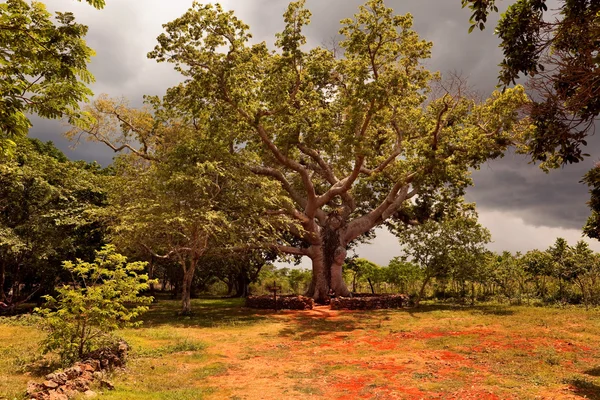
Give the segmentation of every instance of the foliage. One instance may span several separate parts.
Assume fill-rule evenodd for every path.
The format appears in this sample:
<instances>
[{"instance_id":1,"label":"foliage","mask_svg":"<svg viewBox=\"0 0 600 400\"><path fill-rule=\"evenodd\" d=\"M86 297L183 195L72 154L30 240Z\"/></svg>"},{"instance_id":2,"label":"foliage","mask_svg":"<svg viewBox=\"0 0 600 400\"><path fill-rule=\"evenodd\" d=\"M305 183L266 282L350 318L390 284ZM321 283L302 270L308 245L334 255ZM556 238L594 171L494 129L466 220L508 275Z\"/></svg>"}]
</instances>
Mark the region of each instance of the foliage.
<instances>
[{"instance_id":1,"label":"foliage","mask_svg":"<svg viewBox=\"0 0 600 400\"><path fill-rule=\"evenodd\" d=\"M87 3L98 9L100 9L104 8L105 4L105 0L85 0ZM77 0L81 2L83 0Z\"/></svg>"},{"instance_id":2,"label":"foliage","mask_svg":"<svg viewBox=\"0 0 600 400\"><path fill-rule=\"evenodd\" d=\"M320 299L331 286L339 292L347 290L343 282L331 280L338 275L347 247L374 228L394 217L411 221L416 215L425 217L434 213L434 204L441 214L470 182L469 171L488 159L501 155L514 138L530 129L528 123L519 119L518 110L528 102L522 88L506 90L481 103L474 101L461 84L439 82L438 75L425 70L420 61L429 57L432 44L419 38L412 29L412 15L396 15L379 0L369 0L353 18L342 21L340 48L344 55L319 47L305 50L306 39L301 31L311 18L302 1L292 2L284 14L285 28L277 36L275 52L263 43L251 45L249 27L219 6L196 3L181 17L165 25L166 32L158 38L159 43L149 57L170 62L188 79L184 83L169 90L164 101L175 112L191 121L207 124L214 135L227 140L247 172L269 179L279 186L277 207L270 212L287 217L286 240L276 242L280 252L312 258L314 277L310 293ZM102 141L107 132L91 134ZM418 193L420 207L412 207Z\"/></svg>"},{"instance_id":3,"label":"foliage","mask_svg":"<svg viewBox=\"0 0 600 400\"><path fill-rule=\"evenodd\" d=\"M587 145L586 137L594 131L594 123L600 113L600 75L598 47L600 40L600 3L592 0L559 0L557 17L547 15L548 7L546 0L519 0L510 6L499 22L496 32L501 40L504 56L499 79L502 84L507 85L515 82L521 74L529 76L529 90L534 100L528 112L535 127L526 137L521 151L529 153L534 161L540 161L542 168L546 170L567 164L581 162L587 154L581 148ZM593 189L600 185L598 173L594 167L583 179L592 189L592 199L590 203L592 214L583 231L591 237L596 237L600 226ZM471 31L475 26L483 27L489 12L498 11L494 0L462 0L463 7L468 6L473 10Z\"/></svg>"},{"instance_id":4,"label":"foliage","mask_svg":"<svg viewBox=\"0 0 600 400\"><path fill-rule=\"evenodd\" d=\"M399 288L400 293L408 294L415 283L421 281L423 278L423 271L417 264L404 260L400 257L394 257L389 263L386 269L386 281Z\"/></svg>"},{"instance_id":5,"label":"foliage","mask_svg":"<svg viewBox=\"0 0 600 400\"><path fill-rule=\"evenodd\" d=\"M9 303L20 301L20 291L24 294L23 298L36 289L48 293L62 276L60 265L61 260L76 257L85 258L93 256L93 251L100 247L104 239L104 226L97 214L106 204L105 183L108 178L96 164L69 161L51 142L43 143L36 139L19 138L14 140L18 145L13 157L0 159L0 300ZM6 293L12 289L12 298L8 299Z\"/></svg>"},{"instance_id":6,"label":"foliage","mask_svg":"<svg viewBox=\"0 0 600 400\"><path fill-rule=\"evenodd\" d=\"M399 231L397 235L407 257L422 269L423 275L421 290L417 295L415 302L417 305L423 295L426 286L432 278L447 278L451 277L458 281L474 281L480 278L479 268L487 255L485 246L491 239L489 231L478 224L476 216L467 212L452 218L448 218L441 221L428 221L420 225Z\"/></svg>"},{"instance_id":7,"label":"foliage","mask_svg":"<svg viewBox=\"0 0 600 400\"><path fill-rule=\"evenodd\" d=\"M366 259L353 257L346 262L343 267L346 272L352 275L352 291L356 293L356 283L362 280L368 282L372 293L375 293L375 289L373 285L385 281L385 272L380 266Z\"/></svg>"},{"instance_id":8,"label":"foliage","mask_svg":"<svg viewBox=\"0 0 600 400\"><path fill-rule=\"evenodd\" d=\"M44 317L44 324L48 334L42 345L43 352L57 351L64 363L69 363L81 358L86 354L98 348L105 343L111 332L124 327L140 325L141 321L134 320L149 308L145 305L152 303L152 298L139 295L150 287L147 275L138 273L146 267L144 262L127 263L126 257L116 253L114 245L107 245L97 252L94 262L86 262L79 260L75 263L68 261L64 262L64 268L72 274L73 283L57 289L58 297L46 296L46 308L37 309L38 313Z\"/></svg>"},{"instance_id":9,"label":"foliage","mask_svg":"<svg viewBox=\"0 0 600 400\"><path fill-rule=\"evenodd\" d=\"M87 32L87 27L76 23L72 13L56 12L56 24L42 2L35 1L30 4L23 0L8 0L0 5L0 152L12 153L16 144L14 138L26 136L31 124L26 114L33 113L46 118L59 118L66 117L72 122L81 117L78 103L86 100L92 93L87 86L93 81L93 77L87 69L87 64L95 53L88 47L83 39ZM100 9L104 4L104 0L85 0Z\"/></svg>"},{"instance_id":10,"label":"foliage","mask_svg":"<svg viewBox=\"0 0 600 400\"><path fill-rule=\"evenodd\" d=\"M245 252L260 247L265 238L278 234L274 222L264 223L265 207L276 207L272 195L278 187L264 178L246 175L239 169L239 159L230 150L229 142L212 134L210 127L195 121L187 120L168 109L168 105L155 98L148 98L146 106L141 109L130 109L125 102L102 96L87 108L91 125L83 125L68 134L75 135L82 129L90 136L102 141L116 151L129 150L129 154L123 154L116 160L114 168L116 176L110 190L111 207L109 213L113 221L112 237L115 242L139 254L177 261L183 271L182 313L190 313L189 297L195 272L205 254L212 261L220 258L227 259L227 254L219 254L217 247L223 252L237 245ZM137 150L128 141L132 135L142 146ZM211 248L213 254L206 253Z\"/></svg>"},{"instance_id":11,"label":"foliage","mask_svg":"<svg viewBox=\"0 0 600 400\"><path fill-rule=\"evenodd\" d=\"M600 240L600 164L596 164L583 178L582 182L588 185L589 189L590 197L588 204L591 210L591 215L589 216L583 229L584 234L591 238Z\"/></svg>"}]
</instances>

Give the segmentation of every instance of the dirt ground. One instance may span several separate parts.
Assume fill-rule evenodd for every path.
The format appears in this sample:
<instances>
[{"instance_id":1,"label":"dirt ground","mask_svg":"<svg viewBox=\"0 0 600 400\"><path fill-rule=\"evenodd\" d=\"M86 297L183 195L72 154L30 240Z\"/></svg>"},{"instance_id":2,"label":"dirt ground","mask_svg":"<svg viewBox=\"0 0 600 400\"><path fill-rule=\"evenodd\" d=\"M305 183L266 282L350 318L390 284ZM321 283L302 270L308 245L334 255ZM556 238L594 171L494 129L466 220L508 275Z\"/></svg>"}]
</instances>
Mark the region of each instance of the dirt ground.
<instances>
[{"instance_id":1,"label":"dirt ground","mask_svg":"<svg viewBox=\"0 0 600 400\"><path fill-rule=\"evenodd\" d=\"M260 311L243 308L240 302L229 300L196 300L193 306L197 313L191 318L176 317L177 302L163 301L153 306L142 327L119 332L132 346L132 357L125 371L117 372L113 378L116 390L102 393L100 399L157 399L161 400L212 399L248 400L261 399L489 399L600 399L600 310L585 310L580 308L516 307L497 305L462 307L447 305L426 305L419 310L333 311L326 307L318 307L310 311ZM18 349L27 342L27 352L32 352L31 341L24 341L28 334L40 334L31 327L6 327L0 322L0 399L12 399L24 390L26 378L19 372L7 372L23 358Z\"/></svg>"},{"instance_id":2,"label":"dirt ground","mask_svg":"<svg viewBox=\"0 0 600 400\"><path fill-rule=\"evenodd\" d=\"M261 340L249 340L239 347L216 339L209 350L230 366L222 375L208 377L208 383L219 389L207 398L267 399L286 398L292 399L327 398L343 400L362 399L536 399L567 399L600 398L593 368L599 363L597 348L589 345L585 335L566 338L549 327L539 326L532 332L515 330L500 323L462 324L454 317L440 318L438 325L429 321L423 329L394 329L394 312L383 311L370 315L361 312L333 311L326 307L318 307L310 312L283 312L270 316L284 326L274 338L269 331L261 334ZM453 328L448 331L445 319L454 320Z\"/></svg>"}]
</instances>

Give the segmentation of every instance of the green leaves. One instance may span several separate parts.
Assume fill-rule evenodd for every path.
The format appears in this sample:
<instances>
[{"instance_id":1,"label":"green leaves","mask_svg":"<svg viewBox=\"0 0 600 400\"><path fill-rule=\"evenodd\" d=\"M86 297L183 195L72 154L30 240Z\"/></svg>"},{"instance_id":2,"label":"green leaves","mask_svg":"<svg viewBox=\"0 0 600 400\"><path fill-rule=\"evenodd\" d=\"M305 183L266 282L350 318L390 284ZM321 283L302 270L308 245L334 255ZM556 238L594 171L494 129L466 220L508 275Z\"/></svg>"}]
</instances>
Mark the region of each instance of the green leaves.
<instances>
[{"instance_id":1,"label":"green leaves","mask_svg":"<svg viewBox=\"0 0 600 400\"><path fill-rule=\"evenodd\" d=\"M106 200L104 185L105 178L96 173L97 166L78 162L71 162L51 143L43 143L36 139L17 138L15 151L10 158L0 159L0 262L5 266L7 281L11 284L19 284L18 280L24 277L36 285L40 283L44 290L51 290L56 278L61 276L59 262L65 258L88 255L103 241L103 226L98 215Z\"/></svg>"},{"instance_id":2,"label":"green leaves","mask_svg":"<svg viewBox=\"0 0 600 400\"><path fill-rule=\"evenodd\" d=\"M498 80L505 85L514 84L520 73L524 73L528 75L534 75L544 68L540 63L543 36L541 31L544 24L543 12L546 7L543 1L535 0L520 0L509 7L500 20L496 29L496 33L502 41L501 46L505 57L500 65L502 69Z\"/></svg>"},{"instance_id":3,"label":"green leaves","mask_svg":"<svg viewBox=\"0 0 600 400\"><path fill-rule=\"evenodd\" d=\"M75 23L72 13L57 13L55 23L43 4L38 2L28 3L22 0L10 0L0 5L0 151L9 152L14 145L14 138L26 136L31 124L25 114L34 113L42 117L55 119L65 117L73 122L79 118L78 103L86 100L92 93L87 86L94 78L87 69L87 64L95 53L86 44L83 38L87 32L87 26ZM87 0L96 7L103 6L104 0Z\"/></svg>"},{"instance_id":4,"label":"green leaves","mask_svg":"<svg viewBox=\"0 0 600 400\"><path fill-rule=\"evenodd\" d=\"M489 158L500 156L507 147L528 131L529 123L520 120L518 112L529 101L521 87L495 94L487 101L478 103L469 98L460 79L441 82L438 75L425 69L421 62L430 56L432 43L422 40L412 28L412 15L397 15L380 0L368 0L354 17L341 22L342 39L336 52L323 48L305 49L306 41L301 29L309 23L310 14L301 1L291 3L284 15L285 29L277 35L276 51L270 51L265 44L248 45L249 29L231 14L211 5L195 5L181 17L165 25L166 32L158 38L159 44L149 56L158 60L171 62L190 80L170 90L166 98L177 114L204 121L215 136L228 139L240 166L280 186L277 204L286 206L276 210L302 225L303 230L289 229L303 243L318 241L319 233L314 221L322 225L328 213L340 211L348 221L369 217L369 225L364 221L347 235L353 239L410 207L407 194L448 200L459 195L470 182L468 168L475 168Z\"/></svg>"},{"instance_id":5,"label":"green leaves","mask_svg":"<svg viewBox=\"0 0 600 400\"><path fill-rule=\"evenodd\" d=\"M88 4L92 5L94 8L101 9L105 7L105 1L103 0L85 0ZM83 0L77 0L81 2Z\"/></svg>"},{"instance_id":6,"label":"green leaves","mask_svg":"<svg viewBox=\"0 0 600 400\"><path fill-rule=\"evenodd\" d=\"M65 261L63 267L71 273L72 279L70 284L57 289L58 297L46 296L46 307L35 310L44 317L43 324L49 334L42 344L42 352L58 351L63 363L68 364L80 359L86 354L105 344L110 338L110 333L120 328L141 324L133 321L149 309L147 305L152 302L152 297L140 296L140 293L148 289L150 282L147 275L137 273L144 269L146 263L141 262L127 263L127 258L115 252L115 246L107 245L97 252L94 262L85 262L80 259L75 262Z\"/></svg>"}]
</instances>

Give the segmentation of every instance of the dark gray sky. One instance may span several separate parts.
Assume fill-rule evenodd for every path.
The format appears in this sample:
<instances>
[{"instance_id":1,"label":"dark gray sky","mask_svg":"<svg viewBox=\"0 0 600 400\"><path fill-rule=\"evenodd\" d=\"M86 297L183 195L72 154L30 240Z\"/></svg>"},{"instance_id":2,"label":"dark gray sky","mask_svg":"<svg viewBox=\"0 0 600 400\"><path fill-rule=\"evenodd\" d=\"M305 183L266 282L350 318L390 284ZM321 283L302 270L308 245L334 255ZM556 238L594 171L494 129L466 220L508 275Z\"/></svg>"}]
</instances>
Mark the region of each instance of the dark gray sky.
<instances>
[{"instance_id":1,"label":"dark gray sky","mask_svg":"<svg viewBox=\"0 0 600 400\"><path fill-rule=\"evenodd\" d=\"M593 164L600 148L598 140L592 137L587 152L593 155L585 162L546 174L533 165L524 156L508 154L503 159L490 162L474 173L475 186L468 191L467 200L477 202L481 222L492 231L494 243L490 246L496 250L525 251L534 248L547 248L560 235L573 243L581 238L581 229L589 213L586 203L588 199L587 188L578 181ZM45 0L50 10L73 11L77 20L89 26L88 44L98 52L90 67L97 79L92 88L96 94L106 93L113 97L126 96L133 105L140 105L144 94L162 95L165 89L179 82L180 76L167 64L159 64L146 58L146 53L153 48L162 29L161 25L181 15L191 4L191 0L108 0L105 10L96 10L88 5L69 0ZM493 31L497 17L493 16L483 32L467 33L470 10L461 9L459 0L387 0L386 4L402 14L409 12L414 16L415 29L423 38L434 42L432 58L426 62L428 68L442 73L457 72L465 76L472 87L483 95L489 95L497 83L498 67L502 54ZM273 44L274 34L283 28L282 14L288 4L288 0L225 0L220 2L226 9L233 9L240 18L250 25L255 40ZM308 7L313 13L312 22L306 32L311 47L329 42L337 34L340 20L354 14L363 0L307 0ZM31 135L46 140L52 140L73 159L96 160L105 165L111 162L112 154L99 144L81 143L74 149L61 135L66 129L60 122L35 119ZM359 249L359 254L383 265L400 251L394 236L382 232L372 244ZM594 248L600 250L598 242L590 241ZM499 4L506 7L510 2L504 1ZM557 3L549 1L551 7Z\"/></svg>"}]
</instances>

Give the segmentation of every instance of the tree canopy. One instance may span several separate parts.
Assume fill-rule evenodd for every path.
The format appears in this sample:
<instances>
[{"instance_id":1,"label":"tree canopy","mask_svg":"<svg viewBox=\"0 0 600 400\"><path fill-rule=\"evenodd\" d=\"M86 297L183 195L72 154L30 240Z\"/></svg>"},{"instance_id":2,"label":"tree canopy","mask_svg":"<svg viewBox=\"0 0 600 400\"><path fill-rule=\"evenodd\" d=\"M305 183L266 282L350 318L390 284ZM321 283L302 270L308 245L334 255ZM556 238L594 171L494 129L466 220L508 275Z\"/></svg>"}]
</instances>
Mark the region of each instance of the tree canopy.
<instances>
[{"instance_id":1,"label":"tree canopy","mask_svg":"<svg viewBox=\"0 0 600 400\"><path fill-rule=\"evenodd\" d=\"M276 195L277 187L265 178L245 174L240 168L240 161L230 150L228 141L213 135L208 126L179 117L157 98L148 98L147 108L131 109L122 101L100 97L86 111L93 119L93 125L82 129L88 136L102 141L116 151L130 150L115 160L115 178L111 183L109 212L113 225L111 239L122 247L161 258L172 258L182 267L184 274L184 294L182 312L190 313L190 290L195 271L209 248L224 253L237 246L246 251L262 248L267 240L274 241L277 219L265 220L265 211L279 206ZM131 136L140 144L140 148L133 147L129 140ZM82 131L76 127L68 135L77 135ZM220 253L220 257L231 257Z\"/></svg>"},{"instance_id":2,"label":"tree canopy","mask_svg":"<svg viewBox=\"0 0 600 400\"><path fill-rule=\"evenodd\" d=\"M600 67L598 50L600 43L600 3L593 0L559 0L557 10L548 10L547 0L519 0L510 5L499 21L496 32L500 39L504 55L499 76L500 83L506 85L513 83L521 76L528 76L528 90L533 100L528 112L535 127L525 138L521 151L530 154L533 161L541 162L540 166L546 170L581 161L588 155L582 152L587 143L587 136L594 131L596 119L600 113ZM584 176L583 182L592 187L590 205L592 212L583 232L594 239L600 229L596 193L600 184L597 167ZM467 6L473 11L470 31L477 27L483 30L489 13L498 11L496 1L462 0L463 7ZM549 12L557 12L550 17Z\"/></svg>"},{"instance_id":3,"label":"tree canopy","mask_svg":"<svg viewBox=\"0 0 600 400\"><path fill-rule=\"evenodd\" d=\"M84 40L88 27L75 22L74 14L67 12L57 12L54 20L43 3L35 1L31 3L21 0L8 0L0 5L0 152L11 152L15 145L14 138L26 136L31 124L26 114L36 114L42 117L55 119L65 117L72 121L80 117L78 103L86 100L92 93L88 87L94 78L87 69L87 65L94 53ZM85 0L97 8L103 8L104 0Z\"/></svg>"},{"instance_id":4,"label":"tree canopy","mask_svg":"<svg viewBox=\"0 0 600 400\"><path fill-rule=\"evenodd\" d=\"M333 51L319 47L307 50L302 28L311 20L303 1L292 2L284 15L285 29L277 35L276 51L269 50L265 43L250 44L249 27L219 6L196 4L181 17L165 25L166 32L158 38L159 44L149 56L158 60L171 62L187 78L186 82L168 91L166 101L193 119L203 115L213 131L230 138L232 146L250 171L279 183L281 198L286 200L285 214L303 228L301 232L290 230L295 240L278 247L284 252L311 257L313 263L314 279L311 295L322 299L330 286L338 293L348 292L339 277L348 244L395 215L408 214L414 201L423 204L460 195L469 182L469 170L490 158L500 155L517 135L525 134L529 124L519 122L518 110L528 102L522 88L509 89L482 102L471 99L460 84L442 82L422 66L421 60L429 57L432 44L421 39L412 29L412 16L396 15L379 0L369 0L353 18L342 21L340 46L344 56L337 57Z\"/></svg>"},{"instance_id":5,"label":"tree canopy","mask_svg":"<svg viewBox=\"0 0 600 400\"><path fill-rule=\"evenodd\" d=\"M104 227L97 217L97 212L106 205L105 178L98 165L70 161L51 143L43 143L36 139L20 138L15 140L18 145L13 158L0 158L0 301L10 302L19 300L21 284L28 283L27 289L35 290L30 284L43 284L46 290L51 289L60 273L60 265L63 260L75 257L86 258L92 256L94 250L104 241ZM7 300L7 291L12 291L12 298Z\"/></svg>"}]
</instances>

